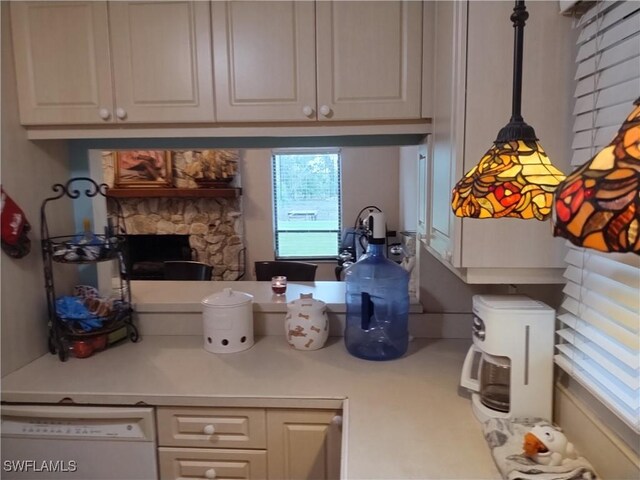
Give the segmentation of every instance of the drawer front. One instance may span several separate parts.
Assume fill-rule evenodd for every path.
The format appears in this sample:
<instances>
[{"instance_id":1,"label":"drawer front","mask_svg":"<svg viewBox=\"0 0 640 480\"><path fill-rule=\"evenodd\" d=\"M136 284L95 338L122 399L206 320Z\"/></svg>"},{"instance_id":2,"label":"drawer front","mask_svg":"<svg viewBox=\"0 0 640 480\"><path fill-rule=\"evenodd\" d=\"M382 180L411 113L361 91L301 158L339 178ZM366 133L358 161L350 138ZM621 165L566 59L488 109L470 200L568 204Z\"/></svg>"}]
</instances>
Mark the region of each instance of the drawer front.
<instances>
[{"instance_id":1,"label":"drawer front","mask_svg":"<svg viewBox=\"0 0 640 480\"><path fill-rule=\"evenodd\" d=\"M160 447L159 450L160 480L184 480L197 478L202 479L212 478L229 479L267 479L267 462L266 451L262 450L199 449L195 448L174 448Z\"/></svg>"},{"instance_id":2,"label":"drawer front","mask_svg":"<svg viewBox=\"0 0 640 480\"><path fill-rule=\"evenodd\" d=\"M182 408L160 407L157 411L157 418L159 445L164 446L218 448L266 448L266 415L264 409L220 408Z\"/></svg>"}]
</instances>

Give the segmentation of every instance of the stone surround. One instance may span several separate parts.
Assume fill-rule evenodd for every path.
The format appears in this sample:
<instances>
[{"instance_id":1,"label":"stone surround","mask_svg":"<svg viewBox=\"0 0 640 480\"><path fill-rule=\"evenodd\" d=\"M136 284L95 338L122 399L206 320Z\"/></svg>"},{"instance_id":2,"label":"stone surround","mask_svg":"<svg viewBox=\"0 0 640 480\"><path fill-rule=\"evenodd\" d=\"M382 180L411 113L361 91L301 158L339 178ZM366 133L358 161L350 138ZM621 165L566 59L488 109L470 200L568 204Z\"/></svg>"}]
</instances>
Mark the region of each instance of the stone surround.
<instances>
[{"instance_id":1,"label":"stone surround","mask_svg":"<svg viewBox=\"0 0 640 480\"><path fill-rule=\"evenodd\" d=\"M120 198L127 234L133 235L150 234L160 235L167 234L189 235L189 246L196 252L194 260L209 264L214 267L213 280L238 280L245 272L245 257L244 234L241 199L186 197L188 198L148 198ZM103 152L103 164L106 184L112 185L112 152Z\"/></svg>"}]
</instances>

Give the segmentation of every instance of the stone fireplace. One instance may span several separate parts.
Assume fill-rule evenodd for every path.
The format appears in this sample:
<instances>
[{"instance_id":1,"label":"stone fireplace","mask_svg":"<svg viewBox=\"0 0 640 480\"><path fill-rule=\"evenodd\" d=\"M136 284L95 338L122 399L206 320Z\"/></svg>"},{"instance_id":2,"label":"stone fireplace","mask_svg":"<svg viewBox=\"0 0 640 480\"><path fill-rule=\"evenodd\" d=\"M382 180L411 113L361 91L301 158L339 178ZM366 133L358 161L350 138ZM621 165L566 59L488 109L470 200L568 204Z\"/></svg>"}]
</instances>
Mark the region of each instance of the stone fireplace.
<instances>
[{"instance_id":1,"label":"stone fireplace","mask_svg":"<svg viewBox=\"0 0 640 480\"><path fill-rule=\"evenodd\" d=\"M213 280L238 280L245 274L245 267L242 216L240 208L240 199L210 198L121 198L120 202L123 212L126 229L129 235L189 235L189 244L193 253L191 259L213 265Z\"/></svg>"},{"instance_id":2,"label":"stone fireplace","mask_svg":"<svg viewBox=\"0 0 640 480\"><path fill-rule=\"evenodd\" d=\"M171 196L157 197L133 197L119 198L128 235L188 235L188 241L191 252L191 260L202 262L213 266L213 279L234 281L242 278L245 273L245 258L244 235L241 198L199 197L195 195L186 197ZM113 186L113 165L112 152L103 152L102 160L105 183ZM174 174L174 180L179 176ZM197 188L192 191L197 192Z\"/></svg>"}]
</instances>

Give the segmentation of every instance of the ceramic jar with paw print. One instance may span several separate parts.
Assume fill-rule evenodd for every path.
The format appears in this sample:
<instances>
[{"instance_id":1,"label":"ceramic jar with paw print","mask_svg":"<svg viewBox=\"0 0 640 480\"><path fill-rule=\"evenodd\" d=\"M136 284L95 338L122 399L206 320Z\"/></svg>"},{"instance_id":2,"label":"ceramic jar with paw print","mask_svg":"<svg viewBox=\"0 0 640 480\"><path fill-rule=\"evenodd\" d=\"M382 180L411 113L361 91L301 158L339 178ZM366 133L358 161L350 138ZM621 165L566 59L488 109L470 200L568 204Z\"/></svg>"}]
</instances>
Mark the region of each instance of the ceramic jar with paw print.
<instances>
[{"instance_id":1,"label":"ceramic jar with paw print","mask_svg":"<svg viewBox=\"0 0 640 480\"><path fill-rule=\"evenodd\" d=\"M326 304L320 300L314 299L311 293L309 294L301 294L299 299L289 302L287 305L288 312L285 318L285 332L288 343L294 348L301 350L316 350L323 347L328 337L329 324L326 309Z\"/></svg>"}]
</instances>

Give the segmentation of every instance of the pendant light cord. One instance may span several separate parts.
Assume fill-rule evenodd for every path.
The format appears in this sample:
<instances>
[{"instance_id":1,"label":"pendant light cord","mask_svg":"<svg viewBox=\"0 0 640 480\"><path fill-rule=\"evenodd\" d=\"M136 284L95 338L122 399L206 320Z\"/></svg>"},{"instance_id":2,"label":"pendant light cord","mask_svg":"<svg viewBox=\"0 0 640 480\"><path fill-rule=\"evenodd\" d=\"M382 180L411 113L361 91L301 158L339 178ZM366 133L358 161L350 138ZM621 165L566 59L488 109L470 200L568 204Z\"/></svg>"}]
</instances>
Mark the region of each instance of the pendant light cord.
<instances>
[{"instance_id":1,"label":"pendant light cord","mask_svg":"<svg viewBox=\"0 0 640 480\"><path fill-rule=\"evenodd\" d=\"M511 122L522 122L523 120L521 113L522 83L523 61L524 27L529 15L526 9L525 0L516 0L514 10L510 18L513 23L514 31L513 85L512 100L512 111Z\"/></svg>"},{"instance_id":2,"label":"pendant light cord","mask_svg":"<svg viewBox=\"0 0 640 480\"><path fill-rule=\"evenodd\" d=\"M533 127L524 122L521 111L523 64L524 27L529 15L526 9L525 0L516 0L514 8L510 18L513 23L514 31L513 79L512 102L512 114L509 123L500 130L496 139L496 143L504 143L521 140L527 142L534 142L538 140Z\"/></svg>"}]
</instances>

